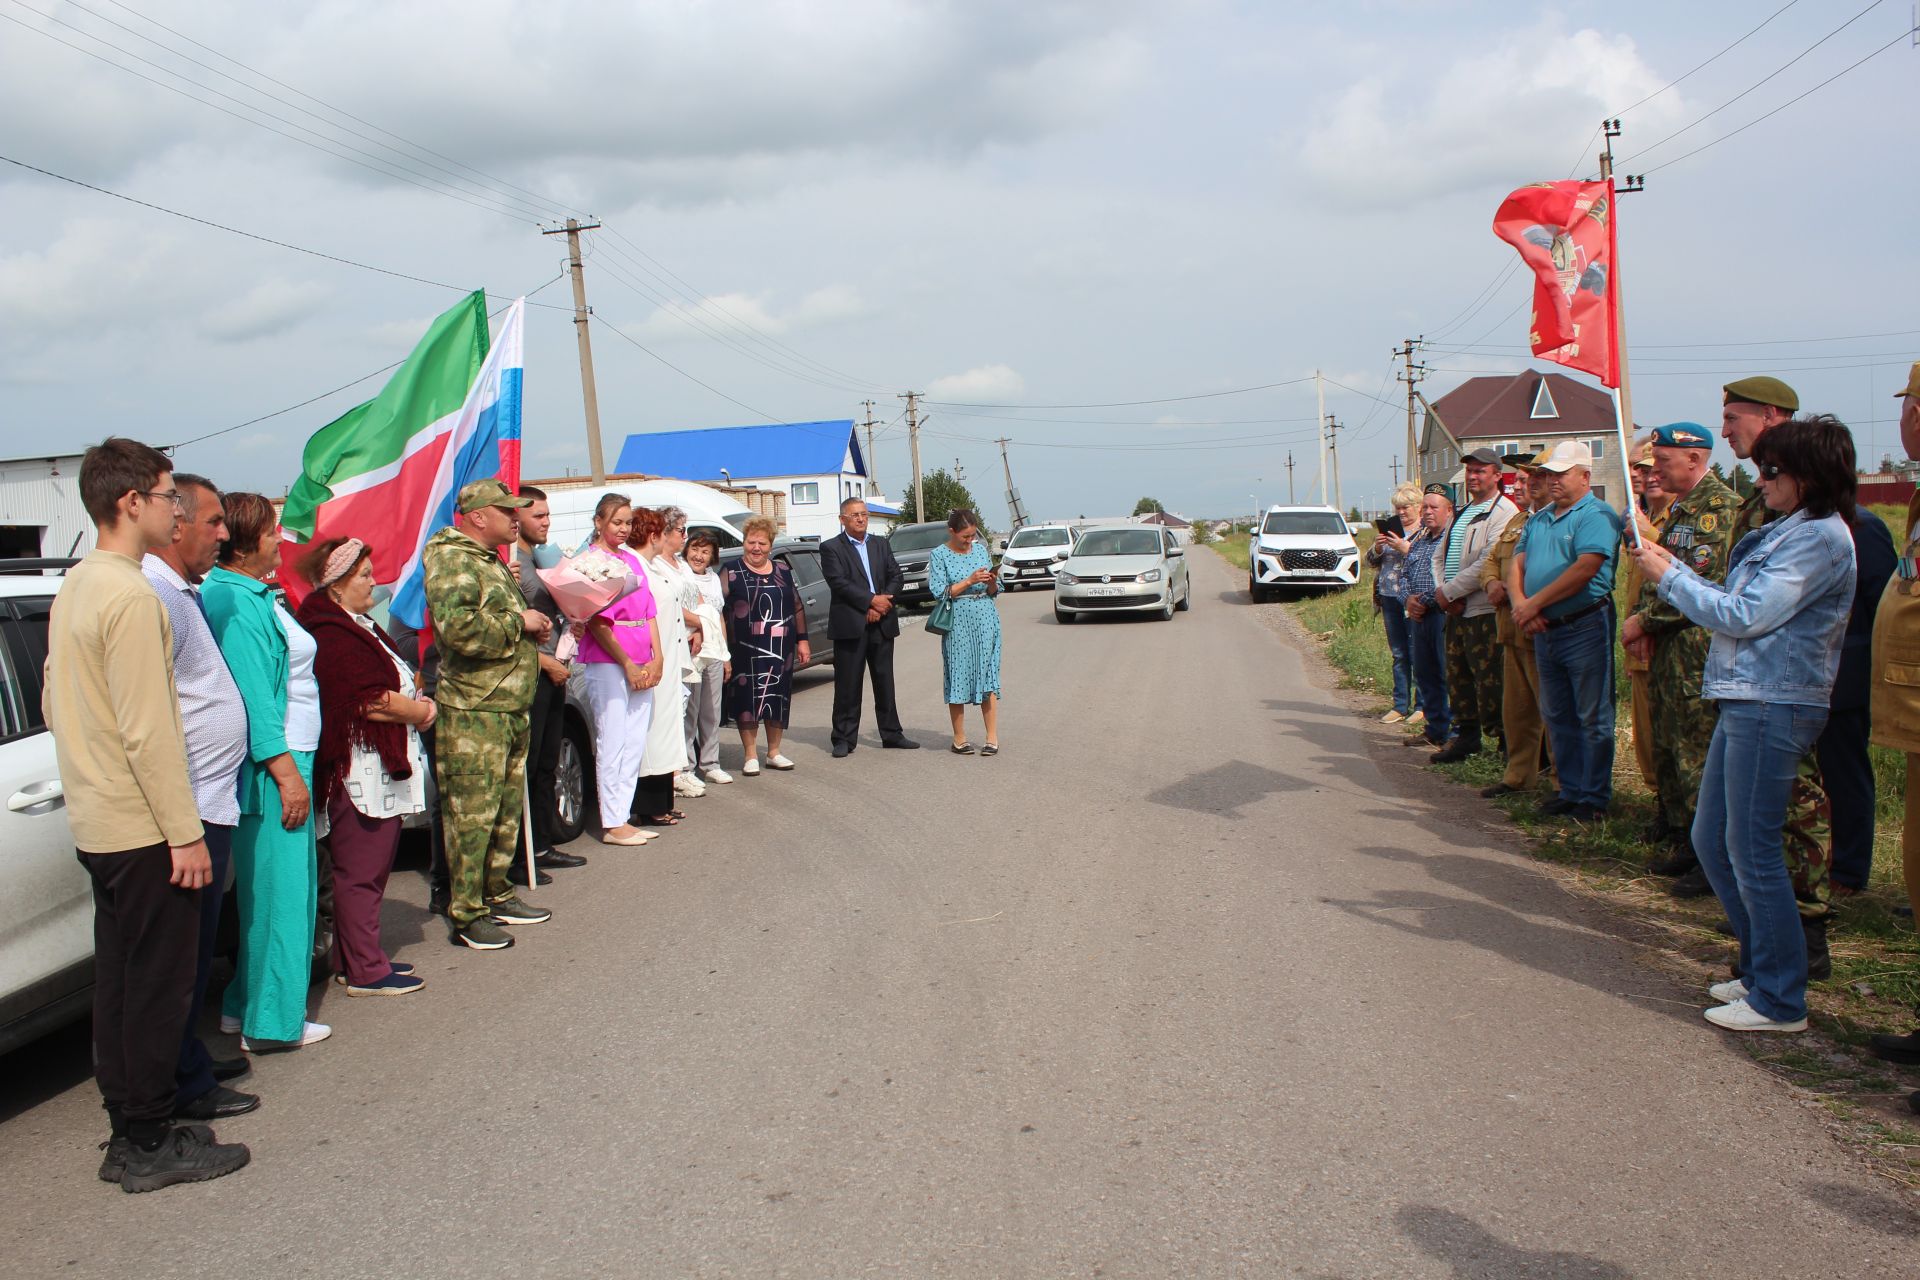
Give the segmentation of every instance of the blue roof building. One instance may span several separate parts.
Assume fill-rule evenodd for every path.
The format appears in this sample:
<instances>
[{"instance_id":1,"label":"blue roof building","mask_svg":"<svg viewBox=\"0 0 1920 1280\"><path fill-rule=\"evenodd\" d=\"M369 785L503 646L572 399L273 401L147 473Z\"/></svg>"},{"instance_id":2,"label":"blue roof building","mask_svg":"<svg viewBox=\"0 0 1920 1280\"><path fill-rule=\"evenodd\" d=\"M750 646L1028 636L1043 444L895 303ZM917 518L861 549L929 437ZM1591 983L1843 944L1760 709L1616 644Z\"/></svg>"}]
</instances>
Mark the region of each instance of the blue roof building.
<instances>
[{"instance_id":1,"label":"blue roof building","mask_svg":"<svg viewBox=\"0 0 1920 1280\"><path fill-rule=\"evenodd\" d=\"M786 496L787 530L793 536L830 536L839 531L838 506L844 498L866 496L868 467L851 419L810 422L713 428L631 434L621 449L616 470L696 481L713 481L780 491Z\"/></svg>"}]
</instances>

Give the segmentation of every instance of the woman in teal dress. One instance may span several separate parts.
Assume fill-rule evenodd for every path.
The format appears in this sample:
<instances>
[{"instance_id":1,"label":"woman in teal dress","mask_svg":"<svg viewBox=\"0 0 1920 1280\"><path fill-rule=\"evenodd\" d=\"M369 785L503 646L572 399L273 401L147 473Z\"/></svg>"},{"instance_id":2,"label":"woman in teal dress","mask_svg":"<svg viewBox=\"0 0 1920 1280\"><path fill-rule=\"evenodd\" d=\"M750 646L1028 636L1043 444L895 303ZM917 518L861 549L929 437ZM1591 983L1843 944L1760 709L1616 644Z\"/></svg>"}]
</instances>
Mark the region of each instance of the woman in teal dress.
<instances>
[{"instance_id":1,"label":"woman in teal dress","mask_svg":"<svg viewBox=\"0 0 1920 1280\"><path fill-rule=\"evenodd\" d=\"M236 974L223 995L221 1030L241 1033L245 1050L290 1049L326 1038L331 1028L306 1020L317 908L317 866L311 804L313 762L320 732L318 685L314 677L315 641L277 601L270 579L278 568L280 539L272 504L259 494L231 493L223 498L228 537L200 590L211 630L240 690L249 720L248 756L240 775L240 817L232 843L241 938Z\"/></svg>"},{"instance_id":2,"label":"woman in teal dress","mask_svg":"<svg viewBox=\"0 0 1920 1280\"><path fill-rule=\"evenodd\" d=\"M937 600L941 595L953 601L952 627L942 639L945 696L952 726L952 751L970 755L975 749L965 738L964 717L966 705L980 705L984 722L984 741L979 754L992 756L998 752L997 714L1000 689L1001 626L994 600L1000 588L980 532L978 517L968 509L956 509L948 516L949 540L933 550L929 564L929 588Z\"/></svg>"}]
</instances>

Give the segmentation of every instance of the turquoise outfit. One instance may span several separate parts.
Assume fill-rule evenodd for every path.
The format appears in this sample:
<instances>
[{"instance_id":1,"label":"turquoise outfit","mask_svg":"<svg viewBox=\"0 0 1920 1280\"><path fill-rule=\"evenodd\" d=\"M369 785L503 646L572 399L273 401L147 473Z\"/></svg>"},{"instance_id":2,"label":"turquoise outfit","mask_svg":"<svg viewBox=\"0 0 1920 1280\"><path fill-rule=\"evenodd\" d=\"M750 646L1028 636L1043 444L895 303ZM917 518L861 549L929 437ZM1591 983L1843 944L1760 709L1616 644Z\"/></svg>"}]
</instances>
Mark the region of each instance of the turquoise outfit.
<instances>
[{"instance_id":1,"label":"turquoise outfit","mask_svg":"<svg viewBox=\"0 0 1920 1280\"><path fill-rule=\"evenodd\" d=\"M286 730L291 672L288 638L275 611L272 588L256 579L217 566L207 576L201 590L210 626L241 693L249 719L248 757L240 776L240 817L232 843L241 938L235 976L223 994L222 1015L238 1020L249 1041L298 1041L304 1028L312 963L317 897L317 864L312 811L300 828L285 830L278 786L264 763L288 752L311 793L314 751L290 748Z\"/></svg>"},{"instance_id":2,"label":"turquoise outfit","mask_svg":"<svg viewBox=\"0 0 1920 1280\"><path fill-rule=\"evenodd\" d=\"M945 700L948 705L982 704L987 696L1000 694L1001 627L996 605L985 584L975 584L953 600L953 625L948 634L942 637ZM951 587L977 570L991 568L991 558L983 542L978 539L967 555L956 554L945 543L933 548L929 563L929 588L936 600L946 596Z\"/></svg>"}]
</instances>

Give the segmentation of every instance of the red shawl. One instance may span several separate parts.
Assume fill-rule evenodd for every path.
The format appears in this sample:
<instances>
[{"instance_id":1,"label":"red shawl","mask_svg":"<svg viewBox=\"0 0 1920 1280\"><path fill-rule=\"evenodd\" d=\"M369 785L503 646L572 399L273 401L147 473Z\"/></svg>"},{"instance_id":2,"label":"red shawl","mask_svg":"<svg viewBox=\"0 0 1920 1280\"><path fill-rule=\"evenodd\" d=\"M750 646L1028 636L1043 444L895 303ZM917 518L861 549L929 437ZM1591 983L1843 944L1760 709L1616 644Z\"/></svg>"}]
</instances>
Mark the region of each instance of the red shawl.
<instances>
[{"instance_id":1,"label":"red shawl","mask_svg":"<svg viewBox=\"0 0 1920 1280\"><path fill-rule=\"evenodd\" d=\"M323 589L309 594L299 607L298 619L316 642L315 674L319 689L322 725L314 767L316 805L328 803L334 787L348 772L354 747L364 746L376 750L387 773L397 779L411 776L406 724L367 720L366 712L401 686L395 663L398 648L375 626L369 630L343 609Z\"/></svg>"}]
</instances>

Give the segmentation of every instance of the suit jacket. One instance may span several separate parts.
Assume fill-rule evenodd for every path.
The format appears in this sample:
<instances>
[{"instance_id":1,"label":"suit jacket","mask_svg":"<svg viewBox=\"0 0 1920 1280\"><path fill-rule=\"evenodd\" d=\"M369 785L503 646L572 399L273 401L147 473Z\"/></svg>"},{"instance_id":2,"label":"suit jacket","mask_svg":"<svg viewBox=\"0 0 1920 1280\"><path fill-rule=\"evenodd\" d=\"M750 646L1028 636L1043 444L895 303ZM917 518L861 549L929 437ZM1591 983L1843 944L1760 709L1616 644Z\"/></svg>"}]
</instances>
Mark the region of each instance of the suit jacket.
<instances>
[{"instance_id":1,"label":"suit jacket","mask_svg":"<svg viewBox=\"0 0 1920 1280\"><path fill-rule=\"evenodd\" d=\"M821 570L831 590L829 633L832 639L858 639L869 627L865 616L875 594L886 594L897 600L904 584L903 574L885 538L870 533L865 544L875 590L870 588L858 553L844 533L824 540L820 545ZM900 631L897 607L886 614L878 624L884 636L897 636Z\"/></svg>"},{"instance_id":2,"label":"suit jacket","mask_svg":"<svg viewBox=\"0 0 1920 1280\"><path fill-rule=\"evenodd\" d=\"M1858 507L1852 530L1856 554L1856 592L1843 642L1840 660L1830 706L1834 710L1859 710L1869 706L1872 686L1872 640L1879 606L1887 584L1894 574L1898 558L1890 532L1882 520L1864 507Z\"/></svg>"}]
</instances>

